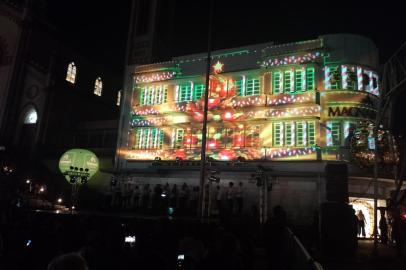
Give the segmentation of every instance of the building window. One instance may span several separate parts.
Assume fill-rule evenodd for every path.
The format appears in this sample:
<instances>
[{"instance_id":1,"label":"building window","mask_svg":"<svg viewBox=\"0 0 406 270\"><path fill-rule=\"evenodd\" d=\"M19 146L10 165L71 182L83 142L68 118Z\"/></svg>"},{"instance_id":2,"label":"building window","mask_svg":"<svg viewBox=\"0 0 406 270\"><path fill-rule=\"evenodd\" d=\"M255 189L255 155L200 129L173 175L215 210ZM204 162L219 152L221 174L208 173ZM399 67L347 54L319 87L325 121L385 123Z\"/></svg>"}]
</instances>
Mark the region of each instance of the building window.
<instances>
[{"instance_id":1,"label":"building window","mask_svg":"<svg viewBox=\"0 0 406 270\"><path fill-rule=\"evenodd\" d=\"M306 83L306 90L315 90L315 68L313 67L309 67L307 68L306 69L306 75L305 79Z\"/></svg>"},{"instance_id":2,"label":"building window","mask_svg":"<svg viewBox=\"0 0 406 270\"><path fill-rule=\"evenodd\" d=\"M98 96L101 96L102 95L102 91L103 85L102 81L100 77L98 77L95 82L94 89L94 94Z\"/></svg>"},{"instance_id":3,"label":"building window","mask_svg":"<svg viewBox=\"0 0 406 270\"><path fill-rule=\"evenodd\" d=\"M294 146L295 142L295 124L292 122L287 122L289 123L285 123L285 145L288 146Z\"/></svg>"},{"instance_id":4,"label":"building window","mask_svg":"<svg viewBox=\"0 0 406 270\"><path fill-rule=\"evenodd\" d=\"M140 128L136 130L135 146L136 149L162 149L164 137L164 134L162 129L154 128Z\"/></svg>"},{"instance_id":5,"label":"building window","mask_svg":"<svg viewBox=\"0 0 406 270\"><path fill-rule=\"evenodd\" d=\"M337 90L341 88L341 73L340 66L336 65L332 66L326 66L325 69L325 89L328 90Z\"/></svg>"},{"instance_id":6,"label":"building window","mask_svg":"<svg viewBox=\"0 0 406 270\"><path fill-rule=\"evenodd\" d=\"M175 99L179 102L183 102L192 101L193 98L192 93L192 88L193 84L191 83L187 83L189 84L183 84L176 87L177 93L177 99Z\"/></svg>"},{"instance_id":7,"label":"building window","mask_svg":"<svg viewBox=\"0 0 406 270\"><path fill-rule=\"evenodd\" d=\"M315 122L308 122L307 125L308 140L308 144L311 146L315 145L316 143L316 138L315 133L316 135L315 126Z\"/></svg>"},{"instance_id":8,"label":"building window","mask_svg":"<svg viewBox=\"0 0 406 270\"><path fill-rule=\"evenodd\" d=\"M272 75L272 84L273 94L277 94L282 93L282 73L279 71L274 71Z\"/></svg>"},{"instance_id":9,"label":"building window","mask_svg":"<svg viewBox=\"0 0 406 270\"><path fill-rule=\"evenodd\" d=\"M184 143L184 139L185 131L184 129L177 129L176 132L175 138L175 142L174 144L175 148L183 148Z\"/></svg>"},{"instance_id":10,"label":"building window","mask_svg":"<svg viewBox=\"0 0 406 270\"><path fill-rule=\"evenodd\" d=\"M116 104L118 106L120 106L121 102L121 92L123 91L119 90L117 93L117 97Z\"/></svg>"},{"instance_id":11,"label":"building window","mask_svg":"<svg viewBox=\"0 0 406 270\"><path fill-rule=\"evenodd\" d=\"M283 145L283 123L274 123L273 126L273 146L278 147Z\"/></svg>"},{"instance_id":12,"label":"building window","mask_svg":"<svg viewBox=\"0 0 406 270\"><path fill-rule=\"evenodd\" d=\"M244 96L245 88L245 77L241 78L240 80L236 80L235 82L236 94L238 96Z\"/></svg>"},{"instance_id":13,"label":"building window","mask_svg":"<svg viewBox=\"0 0 406 270\"><path fill-rule=\"evenodd\" d=\"M290 93L294 92L294 85L293 74L293 70L286 70L284 73L284 86L283 88L285 93Z\"/></svg>"},{"instance_id":14,"label":"building window","mask_svg":"<svg viewBox=\"0 0 406 270\"><path fill-rule=\"evenodd\" d=\"M254 78L252 79L247 79L246 88L246 92L245 90L244 96L248 96L259 95L260 93L260 82L259 78Z\"/></svg>"},{"instance_id":15,"label":"building window","mask_svg":"<svg viewBox=\"0 0 406 270\"><path fill-rule=\"evenodd\" d=\"M340 139L341 129L341 123L339 122L327 122L326 138L327 146L339 146L341 143Z\"/></svg>"},{"instance_id":16,"label":"building window","mask_svg":"<svg viewBox=\"0 0 406 270\"><path fill-rule=\"evenodd\" d=\"M167 102L168 91L166 85L160 85L158 86L151 86L147 87L147 86L140 88L140 104L141 106L148 105L148 106L153 105L157 105L162 104Z\"/></svg>"},{"instance_id":17,"label":"building window","mask_svg":"<svg viewBox=\"0 0 406 270\"><path fill-rule=\"evenodd\" d=\"M38 119L38 116L36 110L34 108L30 108L26 113L24 117L24 124L36 124Z\"/></svg>"},{"instance_id":18,"label":"building window","mask_svg":"<svg viewBox=\"0 0 406 270\"><path fill-rule=\"evenodd\" d=\"M306 146L307 144L306 127L306 122L297 122L296 125L296 146Z\"/></svg>"},{"instance_id":19,"label":"building window","mask_svg":"<svg viewBox=\"0 0 406 270\"><path fill-rule=\"evenodd\" d=\"M305 70L301 69L296 69L294 73L295 75L295 91L303 91L307 90L305 88L306 83L305 79L303 75L305 72Z\"/></svg>"},{"instance_id":20,"label":"building window","mask_svg":"<svg viewBox=\"0 0 406 270\"><path fill-rule=\"evenodd\" d=\"M205 85L203 84L199 84L194 86L193 96L193 100L196 101L200 99L204 96L205 90Z\"/></svg>"},{"instance_id":21,"label":"building window","mask_svg":"<svg viewBox=\"0 0 406 270\"><path fill-rule=\"evenodd\" d=\"M66 81L67 81L73 84L76 82L76 66L74 62L73 62L68 65L68 68L66 72Z\"/></svg>"},{"instance_id":22,"label":"building window","mask_svg":"<svg viewBox=\"0 0 406 270\"><path fill-rule=\"evenodd\" d=\"M69 83L75 84L77 71L76 64L75 66L74 62L72 62L68 65L66 77L66 81L71 82Z\"/></svg>"},{"instance_id":23,"label":"building window","mask_svg":"<svg viewBox=\"0 0 406 270\"><path fill-rule=\"evenodd\" d=\"M261 127L258 125L257 125L249 127L246 131L246 135L245 146L248 147L259 147L260 145L260 131Z\"/></svg>"}]
</instances>

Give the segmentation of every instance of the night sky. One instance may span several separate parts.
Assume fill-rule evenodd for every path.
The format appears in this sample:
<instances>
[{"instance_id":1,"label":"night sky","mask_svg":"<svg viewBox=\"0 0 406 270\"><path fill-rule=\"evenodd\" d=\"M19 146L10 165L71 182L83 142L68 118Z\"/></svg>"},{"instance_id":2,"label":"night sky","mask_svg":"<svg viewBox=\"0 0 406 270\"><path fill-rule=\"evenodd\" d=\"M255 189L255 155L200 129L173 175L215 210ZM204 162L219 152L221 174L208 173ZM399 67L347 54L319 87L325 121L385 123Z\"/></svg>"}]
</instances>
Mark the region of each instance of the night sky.
<instances>
[{"instance_id":1,"label":"night sky","mask_svg":"<svg viewBox=\"0 0 406 270\"><path fill-rule=\"evenodd\" d=\"M376 44L380 52L380 60L382 65L406 40L403 7L400 2L382 1L377 4L373 1L327 1L323 2L309 1L296 2L292 1L258 1L252 0L247 2L237 1L215 1L215 7L213 33L213 49L219 49L271 41L278 43L311 39L323 34L340 33L351 33L363 35L372 39ZM110 66L118 70L123 70L125 47L127 35L131 0L109 1L86 1L80 0L58 1L47 0L48 4L47 15L60 29L62 35L80 52L90 58ZM173 56L205 51L207 47L207 19L208 1L195 1L173 0L173 14L170 22L173 26L173 35L172 44L168 44Z\"/></svg>"}]
</instances>

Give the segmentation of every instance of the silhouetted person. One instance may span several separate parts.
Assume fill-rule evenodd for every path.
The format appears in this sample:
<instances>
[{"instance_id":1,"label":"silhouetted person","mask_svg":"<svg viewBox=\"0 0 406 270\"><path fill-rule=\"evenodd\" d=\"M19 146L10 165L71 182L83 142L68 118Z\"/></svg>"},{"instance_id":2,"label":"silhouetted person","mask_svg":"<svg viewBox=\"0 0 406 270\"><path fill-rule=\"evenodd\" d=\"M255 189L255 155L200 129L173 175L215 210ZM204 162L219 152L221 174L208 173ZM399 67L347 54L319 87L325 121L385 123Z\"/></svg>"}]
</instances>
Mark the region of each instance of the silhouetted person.
<instances>
[{"instance_id":1,"label":"silhouetted person","mask_svg":"<svg viewBox=\"0 0 406 270\"><path fill-rule=\"evenodd\" d=\"M142 198L142 208L143 206L144 210L146 210L148 209L150 196L151 191L150 186L149 184L145 184L143 189Z\"/></svg>"},{"instance_id":2,"label":"silhouetted person","mask_svg":"<svg viewBox=\"0 0 406 270\"><path fill-rule=\"evenodd\" d=\"M379 226L381 239L381 243L385 244L386 245L388 241L388 226L384 211L381 211L381 217L379 222Z\"/></svg>"},{"instance_id":3,"label":"silhouetted person","mask_svg":"<svg viewBox=\"0 0 406 270\"><path fill-rule=\"evenodd\" d=\"M67 253L69 254L65 254L53 259L49 264L47 270L88 270L87 264L86 263L84 259L79 254L75 253Z\"/></svg>"},{"instance_id":4,"label":"silhouetted person","mask_svg":"<svg viewBox=\"0 0 406 270\"><path fill-rule=\"evenodd\" d=\"M135 185L134 190L132 192L132 200L131 198L132 203L132 207L133 209L137 209L139 207L139 203L140 199L141 191L138 185Z\"/></svg>"},{"instance_id":5,"label":"silhouetted person","mask_svg":"<svg viewBox=\"0 0 406 270\"><path fill-rule=\"evenodd\" d=\"M178 195L178 189L176 184L174 184L170 194L170 206L173 207L177 207Z\"/></svg>"},{"instance_id":6,"label":"silhouetted person","mask_svg":"<svg viewBox=\"0 0 406 270\"><path fill-rule=\"evenodd\" d=\"M269 256L271 265L271 269L282 269L282 265L285 261L285 258L283 258L283 252L285 249L284 245L286 244L284 237L286 234L287 220L287 216L285 210L279 204L273 208L273 215L271 219L268 219L267 223L265 227L265 237Z\"/></svg>"},{"instance_id":7,"label":"silhouetted person","mask_svg":"<svg viewBox=\"0 0 406 270\"><path fill-rule=\"evenodd\" d=\"M160 211L159 210L161 206L161 198L163 191L160 184L156 184L154 188L154 192L152 200L152 208L154 212Z\"/></svg>"},{"instance_id":8,"label":"silhouetted person","mask_svg":"<svg viewBox=\"0 0 406 270\"><path fill-rule=\"evenodd\" d=\"M394 213L393 219L392 236L394 241L395 241L397 252L398 257L401 257L402 255L403 246L402 231L401 233L402 227L402 222L399 209L396 209Z\"/></svg>"},{"instance_id":9,"label":"silhouetted person","mask_svg":"<svg viewBox=\"0 0 406 270\"><path fill-rule=\"evenodd\" d=\"M220 185L217 185L215 190L214 195L216 203L217 211L218 209L218 215L221 216L222 214L222 194Z\"/></svg>"},{"instance_id":10,"label":"silhouetted person","mask_svg":"<svg viewBox=\"0 0 406 270\"><path fill-rule=\"evenodd\" d=\"M199 187L195 186L197 187L193 187L191 197L190 206L190 210L192 215L196 215L197 207L198 209L199 192Z\"/></svg>"},{"instance_id":11,"label":"silhouetted person","mask_svg":"<svg viewBox=\"0 0 406 270\"><path fill-rule=\"evenodd\" d=\"M234 189L234 184L233 182L229 182L229 186L228 186L226 194L227 202L227 210L229 215L231 216L233 213L233 208L235 192Z\"/></svg>"},{"instance_id":12,"label":"silhouetted person","mask_svg":"<svg viewBox=\"0 0 406 270\"><path fill-rule=\"evenodd\" d=\"M357 219L358 217L358 235L364 237L365 239L366 235L365 230L366 220L364 215L362 211L360 210L358 210Z\"/></svg>"},{"instance_id":13,"label":"silhouetted person","mask_svg":"<svg viewBox=\"0 0 406 270\"><path fill-rule=\"evenodd\" d=\"M241 182L239 182L239 184L237 188L236 189L235 195L236 195L237 206L237 210L238 214L240 214L242 213L243 205L243 183Z\"/></svg>"},{"instance_id":14,"label":"silhouetted person","mask_svg":"<svg viewBox=\"0 0 406 270\"><path fill-rule=\"evenodd\" d=\"M186 183L183 183L183 184L179 192L179 206L181 214L184 214L187 207L187 203L189 192L189 191L188 187Z\"/></svg>"}]
</instances>

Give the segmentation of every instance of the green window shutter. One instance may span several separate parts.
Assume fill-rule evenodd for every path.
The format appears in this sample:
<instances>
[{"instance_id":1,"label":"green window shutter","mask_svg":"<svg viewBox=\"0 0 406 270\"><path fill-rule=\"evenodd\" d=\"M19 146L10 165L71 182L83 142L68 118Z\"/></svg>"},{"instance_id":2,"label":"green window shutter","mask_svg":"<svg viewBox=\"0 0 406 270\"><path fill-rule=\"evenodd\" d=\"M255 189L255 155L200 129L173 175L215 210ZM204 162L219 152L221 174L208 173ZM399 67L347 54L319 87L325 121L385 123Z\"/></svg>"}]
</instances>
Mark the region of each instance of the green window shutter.
<instances>
[{"instance_id":1,"label":"green window shutter","mask_svg":"<svg viewBox=\"0 0 406 270\"><path fill-rule=\"evenodd\" d=\"M245 96L244 85L244 80L242 79L238 80L235 81L236 95L239 96Z\"/></svg>"},{"instance_id":2,"label":"green window shutter","mask_svg":"<svg viewBox=\"0 0 406 270\"><path fill-rule=\"evenodd\" d=\"M288 146L293 146L294 144L294 136L295 138L294 129L294 123L292 122L288 122L286 123L285 124L285 145Z\"/></svg>"},{"instance_id":3,"label":"green window shutter","mask_svg":"<svg viewBox=\"0 0 406 270\"><path fill-rule=\"evenodd\" d=\"M340 137L341 131L341 123L339 122L332 122L331 124L331 128L332 144L336 146L340 145L341 143Z\"/></svg>"},{"instance_id":4,"label":"green window shutter","mask_svg":"<svg viewBox=\"0 0 406 270\"><path fill-rule=\"evenodd\" d=\"M191 101L191 86L190 84L186 84L184 85L180 85L179 90L179 102Z\"/></svg>"},{"instance_id":5,"label":"green window shutter","mask_svg":"<svg viewBox=\"0 0 406 270\"><path fill-rule=\"evenodd\" d=\"M308 122L307 125L308 141L308 145L311 146L315 145L316 144L315 129L315 122Z\"/></svg>"},{"instance_id":6,"label":"green window shutter","mask_svg":"<svg viewBox=\"0 0 406 270\"><path fill-rule=\"evenodd\" d=\"M302 79L302 75L303 71L302 69L296 69L295 72L295 91L303 91L306 89L303 89Z\"/></svg>"},{"instance_id":7,"label":"green window shutter","mask_svg":"<svg viewBox=\"0 0 406 270\"><path fill-rule=\"evenodd\" d=\"M341 88L341 73L340 66L336 66L338 65L334 66L330 66L331 82L331 89L333 90L337 90Z\"/></svg>"},{"instance_id":8,"label":"green window shutter","mask_svg":"<svg viewBox=\"0 0 406 270\"><path fill-rule=\"evenodd\" d=\"M162 149L163 147L164 137L164 133L162 129L159 129L159 136L158 141L159 139L158 144L158 149Z\"/></svg>"},{"instance_id":9,"label":"green window shutter","mask_svg":"<svg viewBox=\"0 0 406 270\"><path fill-rule=\"evenodd\" d=\"M145 105L145 99L144 101L145 97L145 88L138 88L138 89L140 92L140 99L139 101L141 102L139 102L141 106Z\"/></svg>"},{"instance_id":10,"label":"green window shutter","mask_svg":"<svg viewBox=\"0 0 406 270\"><path fill-rule=\"evenodd\" d=\"M193 96L193 100L195 101L201 99L203 97L205 90L205 85L201 84L197 85L194 86Z\"/></svg>"},{"instance_id":11,"label":"green window shutter","mask_svg":"<svg viewBox=\"0 0 406 270\"><path fill-rule=\"evenodd\" d=\"M306 126L305 122L296 122L296 145L299 146L305 146L306 144Z\"/></svg>"},{"instance_id":12,"label":"green window shutter","mask_svg":"<svg viewBox=\"0 0 406 270\"><path fill-rule=\"evenodd\" d=\"M307 90L315 90L315 71L314 67L309 67L307 68L306 69L306 86ZM303 90L305 90L304 88Z\"/></svg>"},{"instance_id":13,"label":"green window shutter","mask_svg":"<svg viewBox=\"0 0 406 270\"><path fill-rule=\"evenodd\" d=\"M274 123L273 126L273 146L277 147L282 146L283 142L282 143L283 135L282 123Z\"/></svg>"},{"instance_id":14,"label":"green window shutter","mask_svg":"<svg viewBox=\"0 0 406 270\"><path fill-rule=\"evenodd\" d=\"M273 94L277 94L282 93L282 75L280 71L274 71L272 74L272 86Z\"/></svg>"},{"instance_id":15,"label":"green window shutter","mask_svg":"<svg viewBox=\"0 0 406 270\"><path fill-rule=\"evenodd\" d=\"M175 145L177 148L181 148L183 146L184 134L184 129L177 129L176 134L176 140Z\"/></svg>"},{"instance_id":16,"label":"green window shutter","mask_svg":"<svg viewBox=\"0 0 406 270\"><path fill-rule=\"evenodd\" d=\"M166 84L163 88L163 100L162 98L163 102L163 103L167 103L168 94L168 90Z\"/></svg>"},{"instance_id":17,"label":"green window shutter","mask_svg":"<svg viewBox=\"0 0 406 270\"><path fill-rule=\"evenodd\" d=\"M246 96L259 95L260 91L260 83L259 79L247 79L247 84L246 91L244 96Z\"/></svg>"},{"instance_id":18,"label":"green window shutter","mask_svg":"<svg viewBox=\"0 0 406 270\"><path fill-rule=\"evenodd\" d=\"M284 73L284 93L289 93L294 91L293 73L291 70L286 70Z\"/></svg>"},{"instance_id":19,"label":"green window shutter","mask_svg":"<svg viewBox=\"0 0 406 270\"><path fill-rule=\"evenodd\" d=\"M350 90L356 90L357 88L357 79L356 70L354 66L349 66L348 69L347 89Z\"/></svg>"}]
</instances>

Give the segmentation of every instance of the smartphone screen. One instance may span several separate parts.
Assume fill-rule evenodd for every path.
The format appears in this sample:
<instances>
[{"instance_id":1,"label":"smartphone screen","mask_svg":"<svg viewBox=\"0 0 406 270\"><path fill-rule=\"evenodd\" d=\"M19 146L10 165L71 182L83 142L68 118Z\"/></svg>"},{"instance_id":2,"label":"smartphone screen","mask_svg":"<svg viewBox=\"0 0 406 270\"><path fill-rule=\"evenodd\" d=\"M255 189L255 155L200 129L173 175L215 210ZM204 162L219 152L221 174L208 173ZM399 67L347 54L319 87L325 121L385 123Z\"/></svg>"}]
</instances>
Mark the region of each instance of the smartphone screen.
<instances>
[{"instance_id":1,"label":"smartphone screen","mask_svg":"<svg viewBox=\"0 0 406 270\"><path fill-rule=\"evenodd\" d=\"M128 244L132 247L134 246L136 242L136 238L137 237L133 236L128 235L130 236L125 236L124 242L127 244Z\"/></svg>"},{"instance_id":2,"label":"smartphone screen","mask_svg":"<svg viewBox=\"0 0 406 270\"><path fill-rule=\"evenodd\" d=\"M179 254L177 258L177 269L184 269L184 261L185 257L184 254Z\"/></svg>"}]
</instances>

